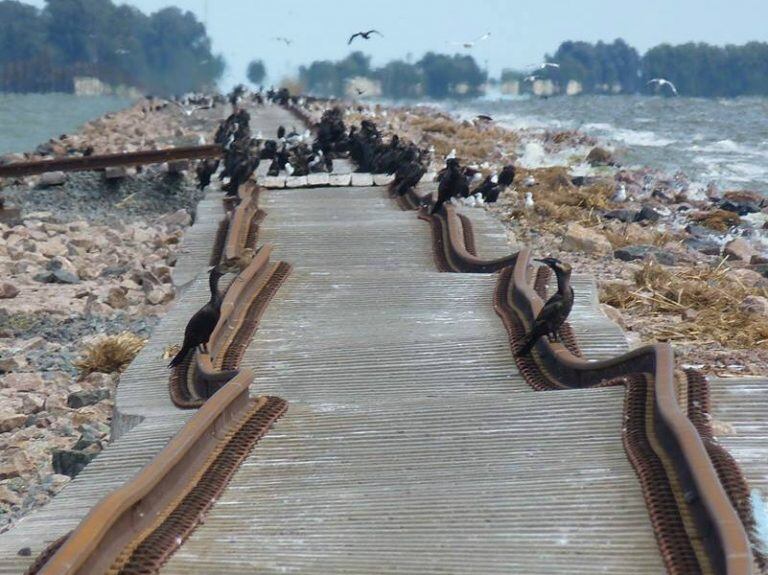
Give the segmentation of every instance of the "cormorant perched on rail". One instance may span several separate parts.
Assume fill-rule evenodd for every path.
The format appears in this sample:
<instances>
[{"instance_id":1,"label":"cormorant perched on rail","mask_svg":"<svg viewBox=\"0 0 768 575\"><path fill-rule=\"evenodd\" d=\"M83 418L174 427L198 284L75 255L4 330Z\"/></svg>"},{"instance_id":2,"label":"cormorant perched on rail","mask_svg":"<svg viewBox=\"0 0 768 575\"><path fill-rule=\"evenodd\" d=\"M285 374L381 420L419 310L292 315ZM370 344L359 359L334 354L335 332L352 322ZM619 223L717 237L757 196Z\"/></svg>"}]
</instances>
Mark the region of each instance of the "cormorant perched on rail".
<instances>
[{"instance_id":1,"label":"cormorant perched on rail","mask_svg":"<svg viewBox=\"0 0 768 575\"><path fill-rule=\"evenodd\" d=\"M570 284L571 266L553 257L536 260L549 266L556 274L558 286L557 292L549 298L538 314L530 330L526 335L515 354L518 357L529 355L535 344L542 336L547 335L551 341L558 341L558 330L566 320L572 308L574 300L574 292Z\"/></svg>"},{"instance_id":2,"label":"cormorant perched on rail","mask_svg":"<svg viewBox=\"0 0 768 575\"><path fill-rule=\"evenodd\" d=\"M278 139L282 139L285 137L286 133L286 128L282 125L280 125L277 130L277 137Z\"/></svg>"},{"instance_id":3,"label":"cormorant perched on rail","mask_svg":"<svg viewBox=\"0 0 768 575\"><path fill-rule=\"evenodd\" d=\"M499 194L513 182L515 174L515 167L511 164L504 167L500 174L486 177L484 181L472 192L472 195L481 194L485 203L493 203L497 201Z\"/></svg>"},{"instance_id":4,"label":"cormorant perched on rail","mask_svg":"<svg viewBox=\"0 0 768 575\"><path fill-rule=\"evenodd\" d=\"M207 352L207 344L220 316L220 310L223 298L218 290L218 281L225 274L216 266L209 271L209 285L211 296L208 302L192 316L185 329L184 341L181 349L169 364L170 368L180 365L189 353L199 345Z\"/></svg>"},{"instance_id":5,"label":"cormorant perched on rail","mask_svg":"<svg viewBox=\"0 0 768 575\"><path fill-rule=\"evenodd\" d=\"M442 171L438 188L438 200L434 205L430 213L435 214L443 205L447 201L453 197L467 197L469 193L469 189L467 179L463 172L458 160L455 158L449 158L446 163L446 168Z\"/></svg>"}]
</instances>

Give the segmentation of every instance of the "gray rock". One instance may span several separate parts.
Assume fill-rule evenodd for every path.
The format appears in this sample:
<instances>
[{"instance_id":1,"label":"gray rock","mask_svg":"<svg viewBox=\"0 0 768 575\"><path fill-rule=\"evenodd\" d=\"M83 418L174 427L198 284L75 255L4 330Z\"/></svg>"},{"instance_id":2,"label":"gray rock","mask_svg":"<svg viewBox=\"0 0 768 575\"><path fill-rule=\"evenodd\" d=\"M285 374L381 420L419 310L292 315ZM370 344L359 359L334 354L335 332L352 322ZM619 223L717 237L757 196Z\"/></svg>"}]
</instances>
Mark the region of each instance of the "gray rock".
<instances>
[{"instance_id":1,"label":"gray rock","mask_svg":"<svg viewBox=\"0 0 768 575\"><path fill-rule=\"evenodd\" d=\"M713 230L704 226L697 224L688 224L685 229L689 233L695 237L702 238L707 238L713 234Z\"/></svg>"},{"instance_id":2,"label":"gray rock","mask_svg":"<svg viewBox=\"0 0 768 575\"><path fill-rule=\"evenodd\" d=\"M54 450L52 457L52 466L55 473L68 476L73 478L81 472L96 455L91 453L86 453L80 450Z\"/></svg>"},{"instance_id":3,"label":"gray rock","mask_svg":"<svg viewBox=\"0 0 768 575\"><path fill-rule=\"evenodd\" d=\"M97 389L93 390L84 390L70 393L67 399L67 403L68 407L75 409L95 404L102 400L110 397L110 391L107 389Z\"/></svg>"},{"instance_id":4,"label":"gray rock","mask_svg":"<svg viewBox=\"0 0 768 575\"><path fill-rule=\"evenodd\" d=\"M701 252L706 255L720 255L721 249L719 244L713 241L696 237L688 238L682 242L690 249Z\"/></svg>"},{"instance_id":5,"label":"gray rock","mask_svg":"<svg viewBox=\"0 0 768 575\"><path fill-rule=\"evenodd\" d=\"M0 299L9 299L14 298L20 293L18 288L12 284L5 282L0 283Z\"/></svg>"},{"instance_id":6,"label":"gray rock","mask_svg":"<svg viewBox=\"0 0 768 575\"><path fill-rule=\"evenodd\" d=\"M645 260L652 257L659 263L665 265L675 265L677 261L676 257L672 254L654 246L648 245L637 245L620 248L614 251L614 257L623 261Z\"/></svg>"},{"instance_id":7,"label":"gray rock","mask_svg":"<svg viewBox=\"0 0 768 575\"><path fill-rule=\"evenodd\" d=\"M67 177L65 173L60 171L56 171L52 172L47 172L43 174L40 179L40 186L44 188L49 187L62 185L66 183Z\"/></svg>"},{"instance_id":8,"label":"gray rock","mask_svg":"<svg viewBox=\"0 0 768 575\"><path fill-rule=\"evenodd\" d=\"M760 206L753 202L746 200L741 200L725 199L719 205L720 209L721 209L737 213L740 216L744 216L750 213L755 213L760 211Z\"/></svg>"},{"instance_id":9,"label":"gray rock","mask_svg":"<svg viewBox=\"0 0 768 575\"><path fill-rule=\"evenodd\" d=\"M655 210L649 206L643 206L640 211L637 215L635 221L639 222L642 221L656 222L660 219L661 215Z\"/></svg>"},{"instance_id":10,"label":"gray rock","mask_svg":"<svg viewBox=\"0 0 768 575\"><path fill-rule=\"evenodd\" d=\"M617 209L608 212L604 214L604 218L609 219L614 219L626 223L635 221L640 212L636 210L626 209Z\"/></svg>"},{"instance_id":11,"label":"gray rock","mask_svg":"<svg viewBox=\"0 0 768 575\"><path fill-rule=\"evenodd\" d=\"M64 269L58 269L54 271L42 272L35 275L33 279L38 282L45 283L76 284L80 283L80 279L73 273Z\"/></svg>"}]
</instances>

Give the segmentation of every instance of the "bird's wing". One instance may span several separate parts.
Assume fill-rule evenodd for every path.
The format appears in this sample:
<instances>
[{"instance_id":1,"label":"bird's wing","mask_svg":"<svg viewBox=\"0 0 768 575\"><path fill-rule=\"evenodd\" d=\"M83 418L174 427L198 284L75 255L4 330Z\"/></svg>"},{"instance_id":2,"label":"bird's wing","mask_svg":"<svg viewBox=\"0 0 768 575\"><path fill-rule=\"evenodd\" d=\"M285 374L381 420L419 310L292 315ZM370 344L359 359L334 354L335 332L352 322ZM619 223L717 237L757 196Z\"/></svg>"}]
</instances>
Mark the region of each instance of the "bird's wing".
<instances>
[{"instance_id":1,"label":"bird's wing","mask_svg":"<svg viewBox=\"0 0 768 575\"><path fill-rule=\"evenodd\" d=\"M667 81L667 83L675 95L679 94L675 86L672 82Z\"/></svg>"},{"instance_id":2,"label":"bird's wing","mask_svg":"<svg viewBox=\"0 0 768 575\"><path fill-rule=\"evenodd\" d=\"M359 36L362 36L362 33L358 32L350 36L350 37L348 41L348 45L350 45L355 38Z\"/></svg>"},{"instance_id":3,"label":"bird's wing","mask_svg":"<svg viewBox=\"0 0 768 575\"><path fill-rule=\"evenodd\" d=\"M370 30L366 33L369 35L373 33L378 34L378 35L384 37L382 36L384 35L377 30L373 29L371 30Z\"/></svg>"},{"instance_id":4,"label":"bird's wing","mask_svg":"<svg viewBox=\"0 0 768 575\"><path fill-rule=\"evenodd\" d=\"M492 35L490 34L492 33L488 32L479 37L475 40L473 41L477 42L482 41L487 39Z\"/></svg>"}]
</instances>

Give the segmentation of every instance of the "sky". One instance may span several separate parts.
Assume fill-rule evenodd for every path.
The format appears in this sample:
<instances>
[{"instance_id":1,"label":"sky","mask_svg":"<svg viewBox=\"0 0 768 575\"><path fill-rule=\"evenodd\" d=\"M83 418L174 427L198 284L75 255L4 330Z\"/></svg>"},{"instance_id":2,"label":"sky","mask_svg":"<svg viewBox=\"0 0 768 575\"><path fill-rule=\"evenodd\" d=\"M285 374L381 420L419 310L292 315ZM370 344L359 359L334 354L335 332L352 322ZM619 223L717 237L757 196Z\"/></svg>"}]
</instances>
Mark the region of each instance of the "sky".
<instances>
[{"instance_id":1,"label":"sky","mask_svg":"<svg viewBox=\"0 0 768 575\"><path fill-rule=\"evenodd\" d=\"M611 41L620 37L642 52L658 44L700 41L721 45L729 43L738 44L753 40L768 41L768 0L493 0L282 0L134 0L126 2L150 13L171 4L192 11L207 25L216 52L223 55L229 65L221 84L224 89L245 80L245 69L250 60L260 57L266 64L269 82L277 82L285 76L295 75L298 66L319 59L340 59L357 48L370 55L375 66L396 58L417 60L427 51L469 53L495 77L504 68L524 69L536 66L564 40ZM372 40L347 45L348 36L357 30L379 29L385 37L372 36ZM469 51L452 43L479 37L488 32L492 35ZM288 47L275 37L288 37L294 42ZM26 0L32 4L43 7L44 0Z\"/></svg>"}]
</instances>

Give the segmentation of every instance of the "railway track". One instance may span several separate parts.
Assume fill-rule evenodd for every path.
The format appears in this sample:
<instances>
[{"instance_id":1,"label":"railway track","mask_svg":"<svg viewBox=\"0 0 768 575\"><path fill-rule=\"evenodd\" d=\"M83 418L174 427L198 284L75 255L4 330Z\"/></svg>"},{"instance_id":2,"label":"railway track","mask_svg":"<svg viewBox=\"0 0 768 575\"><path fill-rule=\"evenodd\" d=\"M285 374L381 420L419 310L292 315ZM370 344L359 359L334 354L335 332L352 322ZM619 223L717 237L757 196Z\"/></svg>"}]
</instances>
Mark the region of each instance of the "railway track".
<instances>
[{"instance_id":1,"label":"railway track","mask_svg":"<svg viewBox=\"0 0 768 575\"><path fill-rule=\"evenodd\" d=\"M670 347L657 345L629 352L621 331L597 311L595 286L590 277L574 276L577 301L562 344L539 343L533 358L515 362L510 348L543 303L549 280L547 273L532 273L526 248L511 254L501 227L485 211L448 209L443 217L430 217L411 210L435 186L423 183L405 202L394 203L383 186L265 189L246 184L237 207L208 198L187 240L189 254L178 263L175 280L185 286L183 297L120 383L114 424L117 440L48 506L0 538L0 573L20 572L33 561L15 553L28 545L34 554L75 528L32 569L40 573L243 573L289 571L305 573L500 573L756 573L763 567L750 539L753 522L746 479L759 488L767 475L764 442L765 411L750 400L766 383L746 380L734 388L675 371ZM230 282L222 318L209 347L168 377L161 351L180 334L187 317L206 297L203 267L211 261L240 262L241 272ZM748 431L725 439L735 459L714 440L709 412ZM109 493L78 526L87 508ZM123 482L146 464L136 480Z\"/></svg>"}]
</instances>

